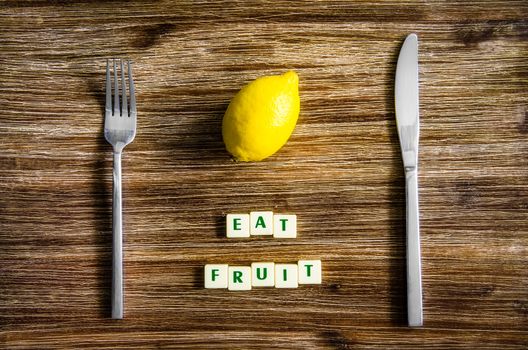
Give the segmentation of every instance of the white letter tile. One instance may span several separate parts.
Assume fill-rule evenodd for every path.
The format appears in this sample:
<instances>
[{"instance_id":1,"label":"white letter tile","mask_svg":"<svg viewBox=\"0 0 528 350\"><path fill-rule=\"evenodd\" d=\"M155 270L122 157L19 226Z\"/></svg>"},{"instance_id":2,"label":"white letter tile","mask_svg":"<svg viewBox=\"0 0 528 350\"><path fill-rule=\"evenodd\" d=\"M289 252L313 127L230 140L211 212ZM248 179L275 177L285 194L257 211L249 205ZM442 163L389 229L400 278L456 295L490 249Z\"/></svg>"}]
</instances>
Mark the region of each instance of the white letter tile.
<instances>
[{"instance_id":1,"label":"white letter tile","mask_svg":"<svg viewBox=\"0 0 528 350\"><path fill-rule=\"evenodd\" d=\"M249 226L250 222L250 218L249 214L227 214L226 219L226 234L228 238L250 237L250 231Z\"/></svg>"},{"instance_id":2,"label":"white letter tile","mask_svg":"<svg viewBox=\"0 0 528 350\"><path fill-rule=\"evenodd\" d=\"M298 288L298 264L275 264L275 288Z\"/></svg>"},{"instance_id":3,"label":"white letter tile","mask_svg":"<svg viewBox=\"0 0 528 350\"><path fill-rule=\"evenodd\" d=\"M272 262L256 262L251 264L252 272L252 287L273 287L275 284L275 264Z\"/></svg>"},{"instance_id":4,"label":"white letter tile","mask_svg":"<svg viewBox=\"0 0 528 350\"><path fill-rule=\"evenodd\" d=\"M229 271L228 275L229 279L228 284L228 288L230 291L247 290L251 290L252 286L251 285L252 281L251 272L251 267L247 266L229 266Z\"/></svg>"},{"instance_id":5,"label":"white letter tile","mask_svg":"<svg viewBox=\"0 0 528 350\"><path fill-rule=\"evenodd\" d=\"M228 264L207 264L204 268L204 284L205 288L209 289L224 288L228 288Z\"/></svg>"},{"instance_id":6,"label":"white letter tile","mask_svg":"<svg viewBox=\"0 0 528 350\"><path fill-rule=\"evenodd\" d=\"M273 230L274 238L296 238L297 234L297 219L296 215L274 214L274 226Z\"/></svg>"},{"instance_id":7,"label":"white letter tile","mask_svg":"<svg viewBox=\"0 0 528 350\"><path fill-rule=\"evenodd\" d=\"M255 211L250 213L250 235L273 235L273 211Z\"/></svg>"},{"instance_id":8,"label":"white letter tile","mask_svg":"<svg viewBox=\"0 0 528 350\"><path fill-rule=\"evenodd\" d=\"M299 274L298 272L299 280L299 284L322 284L322 268L320 260L299 260L298 263Z\"/></svg>"}]
</instances>

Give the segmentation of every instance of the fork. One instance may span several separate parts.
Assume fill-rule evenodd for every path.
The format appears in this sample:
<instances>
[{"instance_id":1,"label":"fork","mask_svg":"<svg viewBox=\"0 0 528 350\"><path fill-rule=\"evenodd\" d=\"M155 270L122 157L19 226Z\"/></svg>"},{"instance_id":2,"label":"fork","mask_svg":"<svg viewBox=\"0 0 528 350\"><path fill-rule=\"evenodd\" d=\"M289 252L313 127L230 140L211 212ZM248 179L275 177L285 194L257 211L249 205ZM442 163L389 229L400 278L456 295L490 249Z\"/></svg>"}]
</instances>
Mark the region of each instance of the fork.
<instances>
[{"instance_id":1,"label":"fork","mask_svg":"<svg viewBox=\"0 0 528 350\"><path fill-rule=\"evenodd\" d=\"M112 319L123 319L123 301L122 224L122 192L121 169L121 157L124 147L133 141L136 133L136 121L137 117L134 82L132 76L131 62L127 61L130 98L130 104L128 108L127 93L127 88L125 76L125 64L122 60L118 60L120 64L121 88L119 88L118 73L118 64L113 58L113 101L112 96L111 65L107 59L106 80L106 98L104 132L105 139L113 146L113 238L112 261Z\"/></svg>"}]
</instances>

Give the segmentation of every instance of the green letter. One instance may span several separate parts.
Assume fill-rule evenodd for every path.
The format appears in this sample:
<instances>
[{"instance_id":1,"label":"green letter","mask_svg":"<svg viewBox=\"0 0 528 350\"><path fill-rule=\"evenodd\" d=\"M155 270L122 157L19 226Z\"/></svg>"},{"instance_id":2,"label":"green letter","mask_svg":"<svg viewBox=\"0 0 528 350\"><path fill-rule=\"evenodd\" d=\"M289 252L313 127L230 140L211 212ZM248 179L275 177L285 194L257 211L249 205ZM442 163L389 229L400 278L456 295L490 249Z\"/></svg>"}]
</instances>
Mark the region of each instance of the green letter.
<instances>
[{"instance_id":1,"label":"green letter","mask_svg":"<svg viewBox=\"0 0 528 350\"><path fill-rule=\"evenodd\" d=\"M233 283L243 283L242 279L241 278L243 274L242 271L234 271L233 274Z\"/></svg>"},{"instance_id":2,"label":"green letter","mask_svg":"<svg viewBox=\"0 0 528 350\"><path fill-rule=\"evenodd\" d=\"M283 281L287 281L287 269L284 269L283 272Z\"/></svg>"},{"instance_id":3,"label":"green letter","mask_svg":"<svg viewBox=\"0 0 528 350\"><path fill-rule=\"evenodd\" d=\"M313 265L308 264L306 265L305 265L307 269L307 277L310 277L311 275L311 267L313 267Z\"/></svg>"},{"instance_id":4,"label":"green letter","mask_svg":"<svg viewBox=\"0 0 528 350\"><path fill-rule=\"evenodd\" d=\"M261 268L257 268L257 279L262 280L266 279L267 275L267 268L263 268L263 277L260 276L260 272Z\"/></svg>"},{"instance_id":5,"label":"green letter","mask_svg":"<svg viewBox=\"0 0 528 350\"><path fill-rule=\"evenodd\" d=\"M280 223L281 221L282 227L282 231L286 231L286 222L289 220L287 219L279 219Z\"/></svg>"},{"instance_id":6,"label":"green letter","mask_svg":"<svg viewBox=\"0 0 528 350\"><path fill-rule=\"evenodd\" d=\"M215 281L216 277L220 276L219 275L218 271L220 270L217 269L212 269L212 281Z\"/></svg>"},{"instance_id":7,"label":"green letter","mask_svg":"<svg viewBox=\"0 0 528 350\"><path fill-rule=\"evenodd\" d=\"M240 218L234 218L233 221L233 229L236 230L240 230Z\"/></svg>"},{"instance_id":8,"label":"green letter","mask_svg":"<svg viewBox=\"0 0 528 350\"><path fill-rule=\"evenodd\" d=\"M265 221L264 223L264 218L261 216L259 216L257 220L257 222L255 226L255 228L258 228L259 225L263 227L261 228L266 228Z\"/></svg>"}]
</instances>

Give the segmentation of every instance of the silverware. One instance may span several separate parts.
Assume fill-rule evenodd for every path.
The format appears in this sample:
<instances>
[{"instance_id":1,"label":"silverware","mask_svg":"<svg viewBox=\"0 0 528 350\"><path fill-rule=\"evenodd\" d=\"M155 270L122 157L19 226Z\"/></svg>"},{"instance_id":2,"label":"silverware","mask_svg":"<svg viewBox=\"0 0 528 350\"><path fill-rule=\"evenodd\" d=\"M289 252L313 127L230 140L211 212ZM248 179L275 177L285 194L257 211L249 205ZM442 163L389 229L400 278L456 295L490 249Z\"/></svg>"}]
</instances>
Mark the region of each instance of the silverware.
<instances>
[{"instance_id":1,"label":"silverware","mask_svg":"<svg viewBox=\"0 0 528 350\"><path fill-rule=\"evenodd\" d=\"M418 185L417 177L418 163L419 119L418 41L417 34L409 34L405 40L400 52L397 65L395 83L395 99L396 119L404 166L406 182L406 243L407 277L407 302L408 326L415 327L423 325L420 242L419 224Z\"/></svg>"},{"instance_id":2,"label":"silverware","mask_svg":"<svg viewBox=\"0 0 528 350\"><path fill-rule=\"evenodd\" d=\"M121 155L124 147L133 141L136 133L136 116L137 116L134 84L132 76L132 69L130 61L112 60L113 70L113 87L114 97L112 101L111 65L109 60L107 60L106 78L106 99L105 116L104 135L107 141L112 145L114 162L113 171L113 240L112 263L112 318L117 319L123 319L123 280L122 257L122 197L121 174ZM130 106L128 106L127 99L127 86L125 76L125 66L128 67L129 90ZM118 71L118 67L120 67L120 75L121 89L119 88Z\"/></svg>"}]
</instances>

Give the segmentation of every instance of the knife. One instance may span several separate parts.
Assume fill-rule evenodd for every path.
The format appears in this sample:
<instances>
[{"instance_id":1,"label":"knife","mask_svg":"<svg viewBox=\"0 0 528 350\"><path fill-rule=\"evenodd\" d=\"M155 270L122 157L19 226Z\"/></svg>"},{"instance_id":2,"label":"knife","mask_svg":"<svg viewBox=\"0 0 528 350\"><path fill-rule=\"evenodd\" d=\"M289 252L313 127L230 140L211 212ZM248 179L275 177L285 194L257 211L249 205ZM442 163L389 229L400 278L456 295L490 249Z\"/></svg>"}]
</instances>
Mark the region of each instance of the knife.
<instances>
[{"instance_id":1,"label":"knife","mask_svg":"<svg viewBox=\"0 0 528 350\"><path fill-rule=\"evenodd\" d=\"M412 327L418 327L423 325L422 297L421 268L419 220L417 171L418 167L419 116L418 45L418 39L416 34L410 34L406 38L400 51L396 69L395 84L395 102L396 120L405 173L406 185L406 252L407 274L407 305L408 325Z\"/></svg>"}]
</instances>

